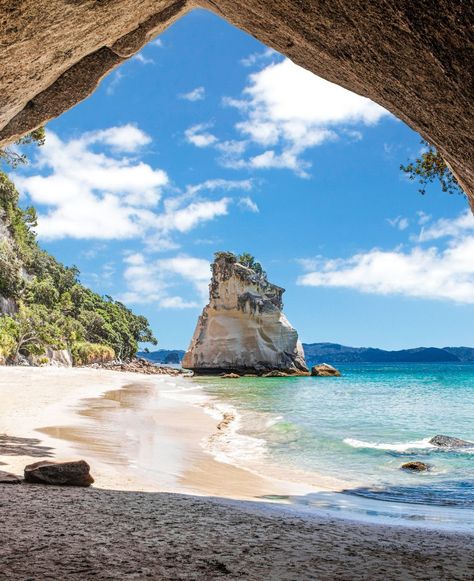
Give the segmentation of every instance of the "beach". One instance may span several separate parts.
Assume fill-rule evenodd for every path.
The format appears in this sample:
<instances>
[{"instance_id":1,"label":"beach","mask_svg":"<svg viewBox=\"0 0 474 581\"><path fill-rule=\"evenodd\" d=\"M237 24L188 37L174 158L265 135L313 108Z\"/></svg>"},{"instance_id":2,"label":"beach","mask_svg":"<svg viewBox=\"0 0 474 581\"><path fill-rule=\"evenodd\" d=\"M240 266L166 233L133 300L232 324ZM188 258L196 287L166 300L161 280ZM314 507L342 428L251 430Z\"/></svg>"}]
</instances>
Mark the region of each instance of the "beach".
<instances>
[{"instance_id":1,"label":"beach","mask_svg":"<svg viewBox=\"0 0 474 581\"><path fill-rule=\"evenodd\" d=\"M25 465L42 459L63 460L84 458L90 465L95 484L89 490L36 485L0 485L0 502L2 506L0 561L3 579L51 578L96 579L207 579L211 578L280 579L469 579L474 574L473 538L463 533L354 522L315 512L297 513L290 506L269 500L291 496L304 496L329 483L324 480L304 484L260 474L231 463L219 461L206 445L221 437L228 438L233 419L207 400L190 380L89 369L25 368L0 368L0 469L21 474Z\"/></svg>"}]
</instances>

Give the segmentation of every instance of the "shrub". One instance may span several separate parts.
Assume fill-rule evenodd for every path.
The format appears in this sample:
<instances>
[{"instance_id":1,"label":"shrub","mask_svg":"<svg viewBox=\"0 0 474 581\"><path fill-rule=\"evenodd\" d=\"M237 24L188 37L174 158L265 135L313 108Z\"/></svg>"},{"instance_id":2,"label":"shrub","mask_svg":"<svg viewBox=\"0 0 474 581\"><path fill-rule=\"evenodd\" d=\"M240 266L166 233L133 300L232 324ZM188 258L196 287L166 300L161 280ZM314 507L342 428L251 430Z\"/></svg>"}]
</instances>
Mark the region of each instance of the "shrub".
<instances>
[{"instance_id":1,"label":"shrub","mask_svg":"<svg viewBox=\"0 0 474 581\"><path fill-rule=\"evenodd\" d=\"M111 347L102 344L85 342L77 342L73 344L71 351L74 365L86 365L94 363L103 363L115 359L115 352Z\"/></svg>"}]
</instances>

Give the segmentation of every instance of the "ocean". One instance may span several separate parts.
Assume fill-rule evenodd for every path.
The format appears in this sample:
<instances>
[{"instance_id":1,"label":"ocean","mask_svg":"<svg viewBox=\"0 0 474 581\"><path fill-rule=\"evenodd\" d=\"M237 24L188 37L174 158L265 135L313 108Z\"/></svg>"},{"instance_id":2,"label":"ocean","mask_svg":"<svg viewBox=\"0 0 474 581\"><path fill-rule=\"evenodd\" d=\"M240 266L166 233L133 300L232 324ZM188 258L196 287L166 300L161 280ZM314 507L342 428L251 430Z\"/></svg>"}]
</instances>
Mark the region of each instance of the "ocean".
<instances>
[{"instance_id":1,"label":"ocean","mask_svg":"<svg viewBox=\"0 0 474 581\"><path fill-rule=\"evenodd\" d=\"M304 377L223 379L219 378L198 378L194 380L223 409L231 410L236 416L233 438L226 437L214 443L213 453L221 460L231 462L257 471L278 474L281 478L311 480L313 475L321 475L337 483L342 493L291 500L310 506L342 510L346 507L360 513L381 512L399 514L405 512L413 518L451 521L474 516L474 447L454 449L441 449L429 444L429 439L439 433L474 442L474 364L432 364L350 364L338 366L343 375L339 378ZM413 474L400 469L401 464L412 460L429 463L430 471Z\"/></svg>"}]
</instances>

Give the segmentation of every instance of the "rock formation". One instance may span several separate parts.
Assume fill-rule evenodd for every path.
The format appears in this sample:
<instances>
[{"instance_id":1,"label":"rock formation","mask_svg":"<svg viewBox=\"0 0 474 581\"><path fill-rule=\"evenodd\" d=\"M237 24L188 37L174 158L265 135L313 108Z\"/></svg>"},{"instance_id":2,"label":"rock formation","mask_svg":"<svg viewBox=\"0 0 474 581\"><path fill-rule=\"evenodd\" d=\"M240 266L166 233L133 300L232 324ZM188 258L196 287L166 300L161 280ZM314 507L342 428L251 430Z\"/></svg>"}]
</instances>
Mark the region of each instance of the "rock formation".
<instances>
[{"instance_id":1,"label":"rock formation","mask_svg":"<svg viewBox=\"0 0 474 581\"><path fill-rule=\"evenodd\" d=\"M83 460L78 461L64 462L40 461L27 466L24 470L25 481L33 483L67 486L75 486L88 487L95 481L90 474L90 467L88 463Z\"/></svg>"},{"instance_id":2,"label":"rock formation","mask_svg":"<svg viewBox=\"0 0 474 581\"><path fill-rule=\"evenodd\" d=\"M429 440L429 443L435 446L442 448L458 448L469 447L474 446L474 442L467 441L454 437L443 435L437 435Z\"/></svg>"},{"instance_id":3,"label":"rock formation","mask_svg":"<svg viewBox=\"0 0 474 581\"><path fill-rule=\"evenodd\" d=\"M319 76L369 98L385 107L435 145L454 171L474 208L473 118L472 39L474 8L472 3L449 0L411 2L407 0L377 1L325 2L321 0L199 0L117 0L113 2L86 0L25 0L18 2L0 0L0 146L45 123L87 97L104 77L180 17L195 7L207 8Z\"/></svg>"},{"instance_id":4,"label":"rock formation","mask_svg":"<svg viewBox=\"0 0 474 581\"><path fill-rule=\"evenodd\" d=\"M431 468L430 467L429 465L423 462L417 461L409 461L411 462L404 463L400 468L404 470L415 472L422 472L427 471Z\"/></svg>"},{"instance_id":5,"label":"rock formation","mask_svg":"<svg viewBox=\"0 0 474 581\"><path fill-rule=\"evenodd\" d=\"M340 371L334 367L326 363L324 363L317 365L313 366L311 370L311 376L330 377L337 377L341 376Z\"/></svg>"},{"instance_id":6,"label":"rock formation","mask_svg":"<svg viewBox=\"0 0 474 581\"><path fill-rule=\"evenodd\" d=\"M216 258L212 266L212 278L210 286L209 302L199 318L189 349L185 355L182 364L185 369L190 369L199 374L218 374L224 372L262 374L276 370L292 374L307 374L308 370L305 363L303 350L296 331L290 324L282 312L282 296L284 289L268 282L265 276L237 262L236 256L230 253L222 252L216 254Z\"/></svg>"}]
</instances>

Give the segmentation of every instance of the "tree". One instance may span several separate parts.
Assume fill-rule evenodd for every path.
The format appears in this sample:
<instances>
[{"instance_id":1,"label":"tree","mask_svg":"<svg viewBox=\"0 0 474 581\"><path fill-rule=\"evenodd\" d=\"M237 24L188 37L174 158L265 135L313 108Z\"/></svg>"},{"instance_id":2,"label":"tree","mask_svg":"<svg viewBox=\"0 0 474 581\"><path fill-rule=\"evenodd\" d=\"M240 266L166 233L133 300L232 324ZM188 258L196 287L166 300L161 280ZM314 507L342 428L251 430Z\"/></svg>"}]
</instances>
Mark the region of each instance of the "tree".
<instances>
[{"instance_id":1,"label":"tree","mask_svg":"<svg viewBox=\"0 0 474 581\"><path fill-rule=\"evenodd\" d=\"M244 266L253 270L262 278L266 278L266 274L259 262L256 262L254 256L248 253L243 253L238 256L238 262Z\"/></svg>"},{"instance_id":2,"label":"tree","mask_svg":"<svg viewBox=\"0 0 474 581\"><path fill-rule=\"evenodd\" d=\"M421 142L425 149L416 160L406 165L401 164L400 169L407 174L410 180L418 181L420 185L419 192L423 195L425 194L427 185L435 181L439 181L442 191L451 194L457 193L464 194L455 177L438 151L430 144L423 139Z\"/></svg>"},{"instance_id":3,"label":"tree","mask_svg":"<svg viewBox=\"0 0 474 581\"><path fill-rule=\"evenodd\" d=\"M4 149L0 149L0 161L14 169L20 165L23 165L28 163L27 155L18 151L17 147L35 145L40 146L44 145L45 139L45 130L43 126L34 130L21 138L14 143L14 147L8 147Z\"/></svg>"}]
</instances>

